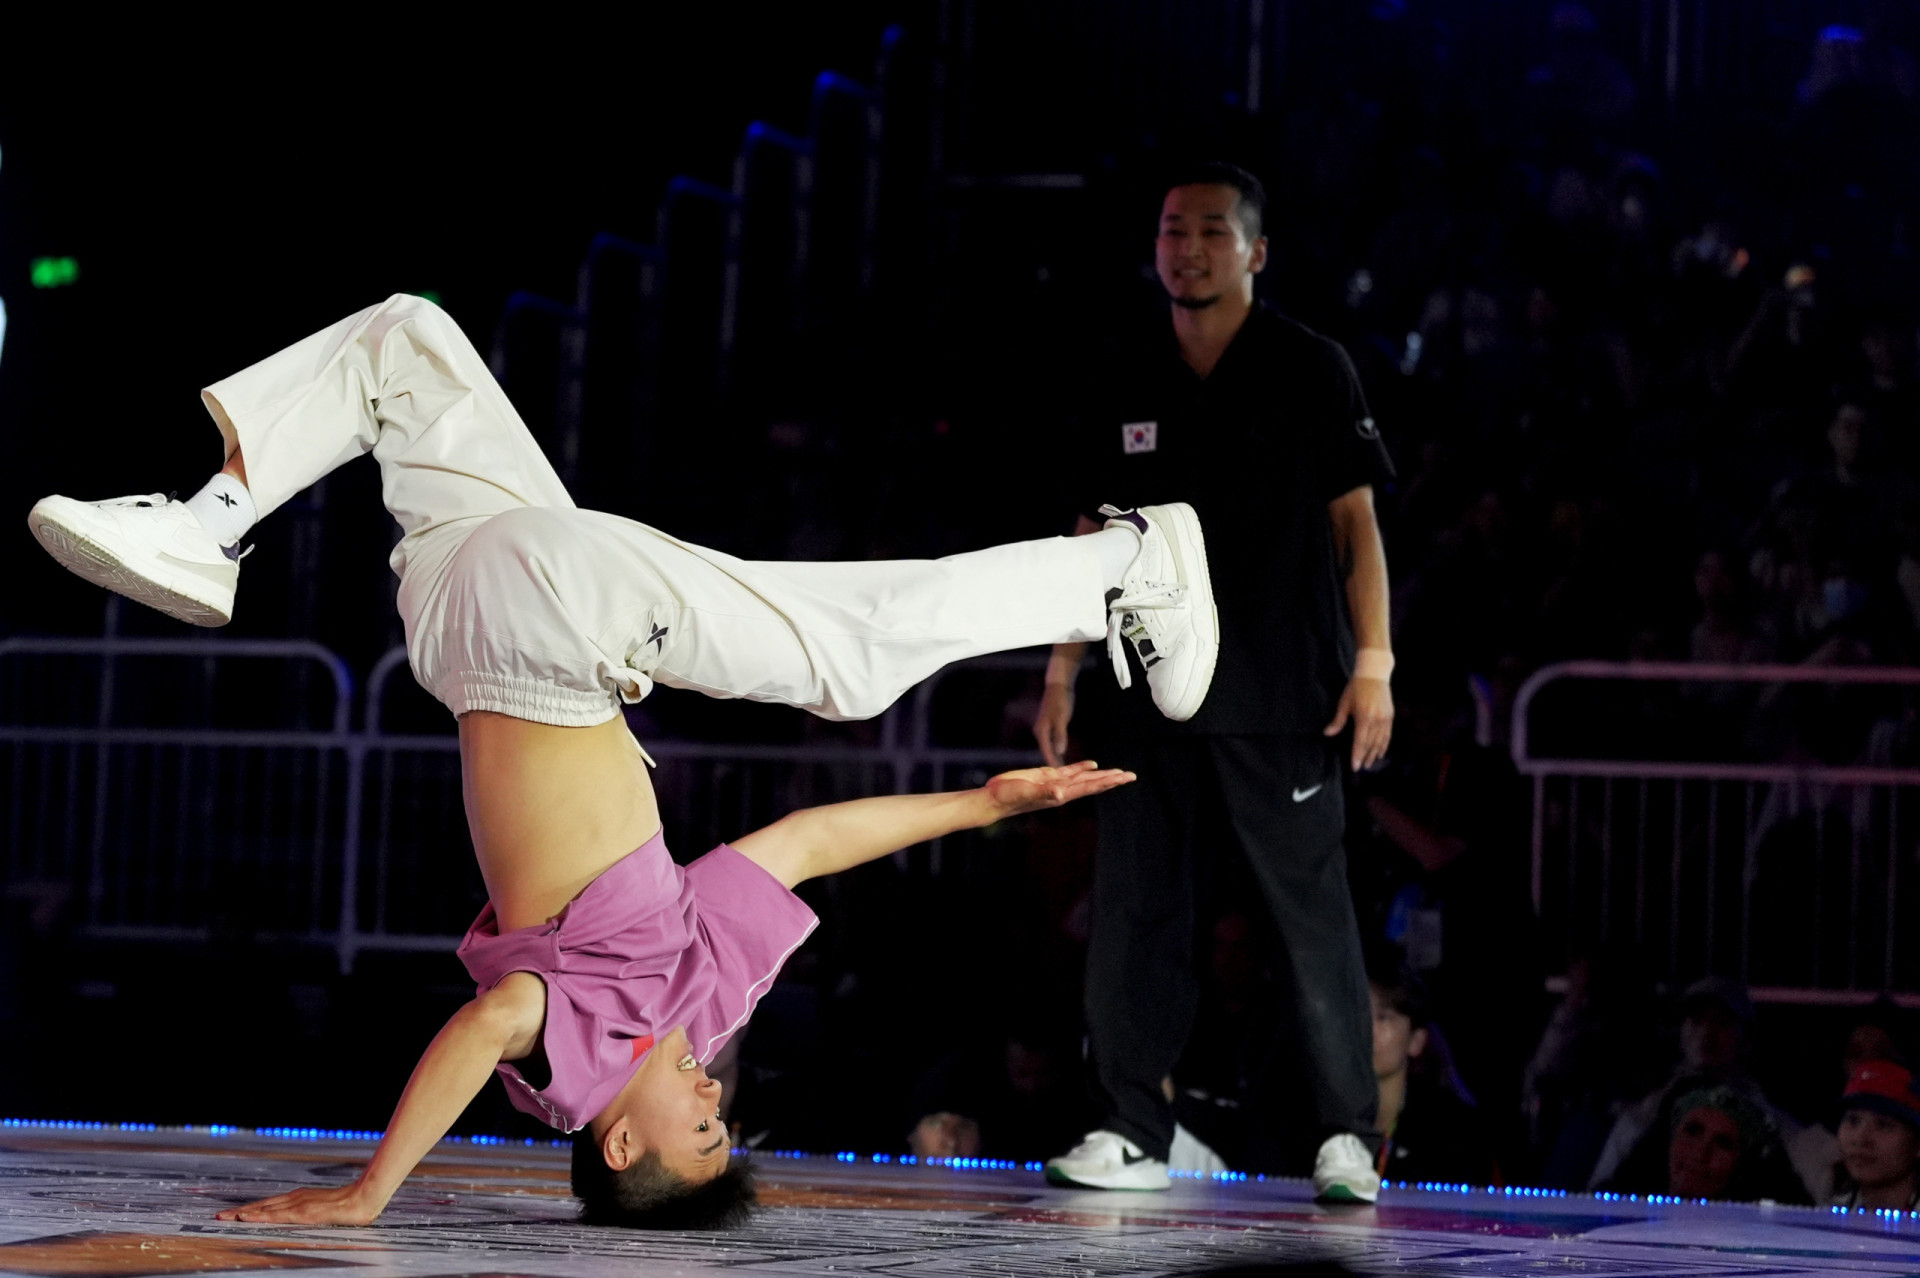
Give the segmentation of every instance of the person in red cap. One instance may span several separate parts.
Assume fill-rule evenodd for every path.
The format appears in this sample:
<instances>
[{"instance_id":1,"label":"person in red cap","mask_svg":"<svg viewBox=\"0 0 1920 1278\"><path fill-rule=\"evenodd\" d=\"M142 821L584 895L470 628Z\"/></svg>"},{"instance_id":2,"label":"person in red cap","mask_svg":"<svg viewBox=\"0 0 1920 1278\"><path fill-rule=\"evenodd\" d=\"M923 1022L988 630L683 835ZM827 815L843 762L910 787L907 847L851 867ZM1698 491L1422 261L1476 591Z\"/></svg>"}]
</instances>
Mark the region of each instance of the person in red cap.
<instances>
[{"instance_id":1,"label":"person in red cap","mask_svg":"<svg viewBox=\"0 0 1920 1278\"><path fill-rule=\"evenodd\" d=\"M1838 1134L1844 1177L1840 1178L1834 1205L1847 1208L1914 1210L1920 1207L1920 1093L1911 1070L1889 1061L1873 1060L1856 1067L1842 1096L1842 1116Z\"/></svg>"}]
</instances>

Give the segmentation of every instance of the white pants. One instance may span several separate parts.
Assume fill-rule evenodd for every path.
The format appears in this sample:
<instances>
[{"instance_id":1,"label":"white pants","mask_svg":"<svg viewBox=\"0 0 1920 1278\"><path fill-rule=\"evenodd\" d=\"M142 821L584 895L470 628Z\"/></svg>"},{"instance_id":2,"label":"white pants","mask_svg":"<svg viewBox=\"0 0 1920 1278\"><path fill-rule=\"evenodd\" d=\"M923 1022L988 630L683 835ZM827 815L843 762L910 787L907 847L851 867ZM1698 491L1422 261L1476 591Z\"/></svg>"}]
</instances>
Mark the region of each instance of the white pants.
<instances>
[{"instance_id":1,"label":"white pants","mask_svg":"<svg viewBox=\"0 0 1920 1278\"><path fill-rule=\"evenodd\" d=\"M483 709L559 726L589 726L607 721L658 683L728 697L798 705L830 719L868 718L948 662L1004 649L1102 637L1106 623L1102 573L1091 538L1058 538L1008 545L932 562L751 563L682 542L636 521L577 508L473 345L443 310L418 297L396 295L206 389L202 396L232 451L242 449L252 496L261 517L339 465L370 450L381 465L384 501L405 534L392 556L412 667L419 682L456 714ZM708 480L716 503L741 500L721 474ZM702 476L637 477L635 482L702 483Z\"/></svg>"}]
</instances>

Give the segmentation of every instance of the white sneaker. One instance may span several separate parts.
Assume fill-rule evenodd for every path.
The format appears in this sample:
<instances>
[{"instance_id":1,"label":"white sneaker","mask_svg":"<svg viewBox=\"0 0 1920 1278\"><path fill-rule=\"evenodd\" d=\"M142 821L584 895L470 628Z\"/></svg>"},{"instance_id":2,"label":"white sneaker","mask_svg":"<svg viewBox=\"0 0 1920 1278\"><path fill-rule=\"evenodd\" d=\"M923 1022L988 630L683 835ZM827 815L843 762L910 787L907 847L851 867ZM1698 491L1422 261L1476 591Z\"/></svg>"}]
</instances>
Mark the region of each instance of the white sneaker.
<instances>
[{"instance_id":1,"label":"white sneaker","mask_svg":"<svg viewBox=\"0 0 1920 1278\"><path fill-rule=\"evenodd\" d=\"M1201 1177L1210 1177L1214 1174L1228 1170L1227 1164L1221 1156L1182 1125L1176 1124L1167 1164L1171 1169L1194 1173Z\"/></svg>"},{"instance_id":2,"label":"white sneaker","mask_svg":"<svg viewBox=\"0 0 1920 1278\"><path fill-rule=\"evenodd\" d=\"M194 625L210 627L226 624L232 617L241 550L220 545L184 503L155 494L88 503L61 496L48 496L33 507L28 522L35 537L63 566L89 581Z\"/></svg>"},{"instance_id":3,"label":"white sneaker","mask_svg":"<svg viewBox=\"0 0 1920 1278\"><path fill-rule=\"evenodd\" d=\"M1342 1133L1326 1139L1317 1154L1312 1178L1316 1200L1325 1203L1373 1203L1378 1199L1380 1180L1373 1159L1364 1143L1354 1134Z\"/></svg>"},{"instance_id":4,"label":"white sneaker","mask_svg":"<svg viewBox=\"0 0 1920 1278\"><path fill-rule=\"evenodd\" d=\"M1095 1130L1071 1151L1048 1161L1045 1166L1045 1177L1052 1184L1103 1189L1164 1190L1170 1187L1167 1163L1147 1156L1135 1145L1113 1131Z\"/></svg>"},{"instance_id":5,"label":"white sneaker","mask_svg":"<svg viewBox=\"0 0 1920 1278\"><path fill-rule=\"evenodd\" d=\"M1099 513L1109 516L1105 527L1126 527L1141 537L1141 549L1109 604L1108 652L1121 688L1131 687L1131 677L1121 645L1122 636L1133 642L1142 664L1156 705L1170 720L1187 721L1200 709L1211 683L1219 650L1219 618L1211 587L1202 532L1196 513L1184 502L1127 511L1103 505Z\"/></svg>"}]
</instances>

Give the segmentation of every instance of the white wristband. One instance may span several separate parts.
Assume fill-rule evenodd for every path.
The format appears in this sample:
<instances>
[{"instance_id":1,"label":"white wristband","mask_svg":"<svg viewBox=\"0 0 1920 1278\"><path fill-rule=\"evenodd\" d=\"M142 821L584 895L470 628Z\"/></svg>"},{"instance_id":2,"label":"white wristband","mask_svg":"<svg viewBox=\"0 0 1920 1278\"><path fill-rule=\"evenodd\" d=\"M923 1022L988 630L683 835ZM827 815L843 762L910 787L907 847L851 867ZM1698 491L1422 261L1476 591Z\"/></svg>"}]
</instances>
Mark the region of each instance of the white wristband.
<instances>
[{"instance_id":1,"label":"white wristband","mask_svg":"<svg viewBox=\"0 0 1920 1278\"><path fill-rule=\"evenodd\" d=\"M1390 649L1363 647L1357 651L1353 677L1375 679L1385 681L1389 679L1394 668L1395 659Z\"/></svg>"}]
</instances>

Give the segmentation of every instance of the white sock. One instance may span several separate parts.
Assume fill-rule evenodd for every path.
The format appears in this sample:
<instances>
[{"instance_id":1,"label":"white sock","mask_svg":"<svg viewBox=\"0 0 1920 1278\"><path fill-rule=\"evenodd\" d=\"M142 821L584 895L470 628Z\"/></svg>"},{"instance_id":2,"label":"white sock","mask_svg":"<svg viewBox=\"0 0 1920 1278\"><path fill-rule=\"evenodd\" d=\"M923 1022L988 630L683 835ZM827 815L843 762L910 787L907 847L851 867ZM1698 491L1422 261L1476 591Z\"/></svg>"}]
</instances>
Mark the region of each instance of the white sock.
<instances>
[{"instance_id":1,"label":"white sock","mask_svg":"<svg viewBox=\"0 0 1920 1278\"><path fill-rule=\"evenodd\" d=\"M1110 527L1089 535L1099 555L1104 586L1109 589L1120 587L1126 573L1138 555L1142 538L1128 527Z\"/></svg>"},{"instance_id":2,"label":"white sock","mask_svg":"<svg viewBox=\"0 0 1920 1278\"><path fill-rule=\"evenodd\" d=\"M235 477L223 471L217 474L193 497L184 503L203 526L221 545L229 545L238 541L257 521L256 508L248 488Z\"/></svg>"}]
</instances>

